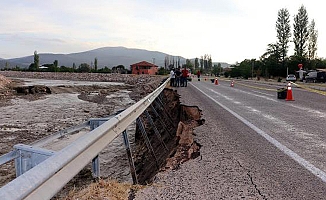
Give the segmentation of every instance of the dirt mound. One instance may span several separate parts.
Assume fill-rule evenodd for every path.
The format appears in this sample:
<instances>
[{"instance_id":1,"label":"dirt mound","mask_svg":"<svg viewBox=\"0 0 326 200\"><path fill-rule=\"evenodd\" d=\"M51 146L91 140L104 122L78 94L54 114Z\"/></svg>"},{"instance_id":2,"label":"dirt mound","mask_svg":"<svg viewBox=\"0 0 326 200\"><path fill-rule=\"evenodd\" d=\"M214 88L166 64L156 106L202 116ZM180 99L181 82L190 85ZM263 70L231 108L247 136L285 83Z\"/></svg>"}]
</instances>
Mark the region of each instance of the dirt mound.
<instances>
[{"instance_id":1,"label":"dirt mound","mask_svg":"<svg viewBox=\"0 0 326 200\"><path fill-rule=\"evenodd\" d=\"M0 90L3 89L4 89L8 86L7 85L11 83L11 80L8 79L4 76L0 74Z\"/></svg>"},{"instance_id":2,"label":"dirt mound","mask_svg":"<svg viewBox=\"0 0 326 200\"><path fill-rule=\"evenodd\" d=\"M10 88L9 86L12 82L11 80L0 74L0 100L3 99L7 98L6 97L11 95L11 92L9 88Z\"/></svg>"}]
</instances>

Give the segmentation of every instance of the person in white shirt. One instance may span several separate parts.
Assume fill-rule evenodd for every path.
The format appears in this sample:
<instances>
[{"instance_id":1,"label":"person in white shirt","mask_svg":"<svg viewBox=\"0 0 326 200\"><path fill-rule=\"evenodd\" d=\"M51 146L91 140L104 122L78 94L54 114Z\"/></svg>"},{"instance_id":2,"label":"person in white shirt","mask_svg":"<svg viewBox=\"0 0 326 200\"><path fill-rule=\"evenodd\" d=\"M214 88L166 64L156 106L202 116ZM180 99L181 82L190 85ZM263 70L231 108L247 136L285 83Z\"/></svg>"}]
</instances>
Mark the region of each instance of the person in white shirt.
<instances>
[{"instance_id":1,"label":"person in white shirt","mask_svg":"<svg viewBox=\"0 0 326 200\"><path fill-rule=\"evenodd\" d=\"M170 82L170 86L173 87L175 86L175 74L174 69L171 69L170 74L170 79L171 77Z\"/></svg>"}]
</instances>

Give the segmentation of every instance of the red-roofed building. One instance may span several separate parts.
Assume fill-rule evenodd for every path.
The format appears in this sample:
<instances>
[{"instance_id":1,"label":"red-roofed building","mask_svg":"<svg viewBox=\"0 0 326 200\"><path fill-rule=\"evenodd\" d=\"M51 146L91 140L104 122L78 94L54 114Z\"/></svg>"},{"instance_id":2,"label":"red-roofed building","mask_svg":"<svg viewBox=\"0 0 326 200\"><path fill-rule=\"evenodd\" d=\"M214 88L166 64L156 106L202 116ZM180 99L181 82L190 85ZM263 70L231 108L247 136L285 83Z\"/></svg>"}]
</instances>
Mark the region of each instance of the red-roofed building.
<instances>
[{"instance_id":1,"label":"red-roofed building","mask_svg":"<svg viewBox=\"0 0 326 200\"><path fill-rule=\"evenodd\" d=\"M137 63L131 65L131 68L132 74L145 74L156 75L158 71L158 66L155 65L151 63L144 61Z\"/></svg>"}]
</instances>

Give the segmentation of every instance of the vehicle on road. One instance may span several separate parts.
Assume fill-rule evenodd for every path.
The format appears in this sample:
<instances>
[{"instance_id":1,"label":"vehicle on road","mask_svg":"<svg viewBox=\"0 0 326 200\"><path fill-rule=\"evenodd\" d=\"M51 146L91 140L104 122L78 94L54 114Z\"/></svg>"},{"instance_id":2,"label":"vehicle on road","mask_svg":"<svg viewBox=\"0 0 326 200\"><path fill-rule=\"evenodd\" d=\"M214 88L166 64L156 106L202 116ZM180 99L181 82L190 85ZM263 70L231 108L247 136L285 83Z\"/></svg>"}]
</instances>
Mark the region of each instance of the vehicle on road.
<instances>
[{"instance_id":1,"label":"vehicle on road","mask_svg":"<svg viewBox=\"0 0 326 200\"><path fill-rule=\"evenodd\" d=\"M295 82L296 80L296 76L294 74L290 74L286 77L286 81L290 81Z\"/></svg>"},{"instance_id":2,"label":"vehicle on road","mask_svg":"<svg viewBox=\"0 0 326 200\"><path fill-rule=\"evenodd\" d=\"M308 73L305 77L305 82L321 82L325 83L326 81L326 72L320 71L312 71Z\"/></svg>"}]
</instances>

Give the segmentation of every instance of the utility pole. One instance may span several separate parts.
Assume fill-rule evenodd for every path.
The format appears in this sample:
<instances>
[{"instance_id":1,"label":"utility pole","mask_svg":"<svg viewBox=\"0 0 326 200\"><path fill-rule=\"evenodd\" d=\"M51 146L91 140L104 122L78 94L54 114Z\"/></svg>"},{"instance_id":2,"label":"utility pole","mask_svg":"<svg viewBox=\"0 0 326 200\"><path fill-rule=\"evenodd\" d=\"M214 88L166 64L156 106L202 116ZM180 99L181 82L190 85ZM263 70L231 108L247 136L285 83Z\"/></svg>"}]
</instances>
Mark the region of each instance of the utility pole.
<instances>
[{"instance_id":1,"label":"utility pole","mask_svg":"<svg viewBox=\"0 0 326 200\"><path fill-rule=\"evenodd\" d=\"M253 71L254 67L254 59L252 62L252 71L251 76L253 81L253 73L254 69Z\"/></svg>"}]
</instances>

